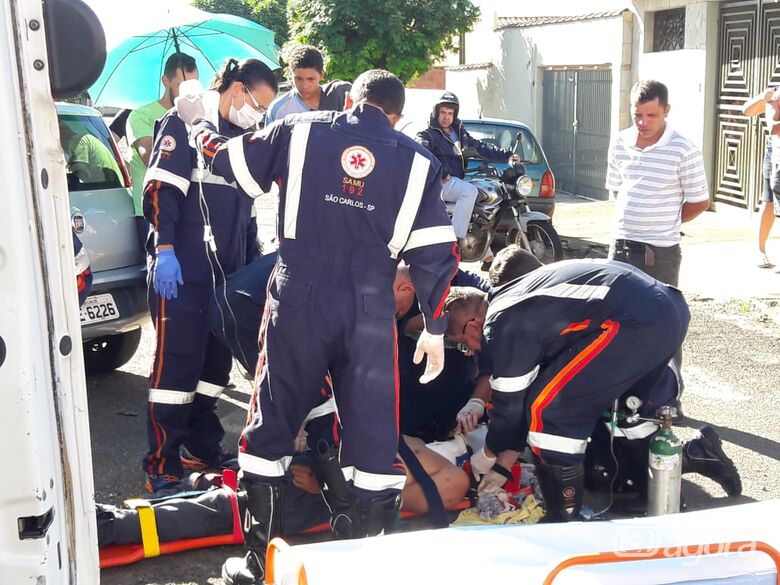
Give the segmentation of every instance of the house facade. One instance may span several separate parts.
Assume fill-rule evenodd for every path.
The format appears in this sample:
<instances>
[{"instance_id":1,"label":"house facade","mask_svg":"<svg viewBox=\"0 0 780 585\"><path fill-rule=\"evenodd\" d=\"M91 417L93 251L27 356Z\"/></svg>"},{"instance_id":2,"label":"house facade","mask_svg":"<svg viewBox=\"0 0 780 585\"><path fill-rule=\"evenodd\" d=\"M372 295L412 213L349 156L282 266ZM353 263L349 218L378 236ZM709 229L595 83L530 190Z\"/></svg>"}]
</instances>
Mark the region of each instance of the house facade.
<instances>
[{"instance_id":1,"label":"house facade","mask_svg":"<svg viewBox=\"0 0 780 585\"><path fill-rule=\"evenodd\" d=\"M600 200L608 196L603 188L609 140L617 131L630 125L629 88L639 79L656 78L669 86L671 107L669 123L701 147L715 200L752 209L760 189L760 165L765 137L761 118L747 119L739 112L744 101L768 85L780 82L778 59L780 52L780 4L753 0L692 1L682 0L587 1L549 0L541 8L490 0L480 2L482 21L466 36L459 60L453 57L446 66L446 87L460 96L464 115L517 119L530 125L541 139L561 189Z\"/></svg>"}]
</instances>

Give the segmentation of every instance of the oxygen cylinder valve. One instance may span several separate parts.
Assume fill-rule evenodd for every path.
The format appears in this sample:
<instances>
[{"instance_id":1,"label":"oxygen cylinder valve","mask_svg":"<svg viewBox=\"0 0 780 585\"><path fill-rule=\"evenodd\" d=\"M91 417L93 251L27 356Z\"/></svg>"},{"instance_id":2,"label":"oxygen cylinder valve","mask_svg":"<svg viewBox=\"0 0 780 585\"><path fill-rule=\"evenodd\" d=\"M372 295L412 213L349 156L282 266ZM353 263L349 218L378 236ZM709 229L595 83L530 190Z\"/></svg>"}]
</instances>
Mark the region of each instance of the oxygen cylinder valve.
<instances>
[{"instance_id":1,"label":"oxygen cylinder valve","mask_svg":"<svg viewBox=\"0 0 780 585\"><path fill-rule=\"evenodd\" d=\"M647 511L648 515L653 516L676 513L680 512L680 502L682 459L682 443L674 434L672 430L672 422L678 410L671 406L662 406L656 411L657 421L661 428L657 434L652 438L649 446L648 485L648 502Z\"/></svg>"},{"instance_id":2,"label":"oxygen cylinder valve","mask_svg":"<svg viewBox=\"0 0 780 585\"><path fill-rule=\"evenodd\" d=\"M638 412L644 402L639 398L635 396L628 396L625 401L626 407L630 410L630 414L626 417L626 421L628 424L632 424L638 421L640 417Z\"/></svg>"}]
</instances>

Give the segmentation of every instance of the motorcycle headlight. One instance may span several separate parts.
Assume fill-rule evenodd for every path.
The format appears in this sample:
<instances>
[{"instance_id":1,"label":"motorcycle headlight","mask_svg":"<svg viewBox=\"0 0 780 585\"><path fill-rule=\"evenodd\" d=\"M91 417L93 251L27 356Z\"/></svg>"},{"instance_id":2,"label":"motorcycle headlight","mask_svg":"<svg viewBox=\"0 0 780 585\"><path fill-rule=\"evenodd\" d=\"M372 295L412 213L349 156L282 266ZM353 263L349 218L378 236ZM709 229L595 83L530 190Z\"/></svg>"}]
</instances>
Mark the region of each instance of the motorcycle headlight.
<instances>
[{"instance_id":1,"label":"motorcycle headlight","mask_svg":"<svg viewBox=\"0 0 780 585\"><path fill-rule=\"evenodd\" d=\"M529 176L525 175L516 180L516 188L519 194L523 196L527 196L532 190L533 186L533 182Z\"/></svg>"}]
</instances>

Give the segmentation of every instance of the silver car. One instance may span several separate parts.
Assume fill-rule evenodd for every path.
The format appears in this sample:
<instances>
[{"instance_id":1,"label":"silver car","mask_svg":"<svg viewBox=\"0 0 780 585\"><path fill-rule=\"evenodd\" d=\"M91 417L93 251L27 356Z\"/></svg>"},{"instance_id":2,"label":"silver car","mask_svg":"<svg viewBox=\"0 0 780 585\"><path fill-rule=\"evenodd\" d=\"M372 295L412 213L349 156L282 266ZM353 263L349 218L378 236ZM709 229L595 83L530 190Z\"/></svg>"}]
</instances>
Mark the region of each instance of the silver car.
<instances>
[{"instance_id":1,"label":"silver car","mask_svg":"<svg viewBox=\"0 0 780 585\"><path fill-rule=\"evenodd\" d=\"M145 254L140 245L136 230L129 174L109 130L99 112L91 107L59 103L57 107L64 153L68 167L68 182L73 228L87 250L93 275L92 289L81 309L82 334L86 369L90 373L107 372L121 366L132 358L139 344L142 326L149 318L146 294L146 275Z\"/></svg>"}]
</instances>

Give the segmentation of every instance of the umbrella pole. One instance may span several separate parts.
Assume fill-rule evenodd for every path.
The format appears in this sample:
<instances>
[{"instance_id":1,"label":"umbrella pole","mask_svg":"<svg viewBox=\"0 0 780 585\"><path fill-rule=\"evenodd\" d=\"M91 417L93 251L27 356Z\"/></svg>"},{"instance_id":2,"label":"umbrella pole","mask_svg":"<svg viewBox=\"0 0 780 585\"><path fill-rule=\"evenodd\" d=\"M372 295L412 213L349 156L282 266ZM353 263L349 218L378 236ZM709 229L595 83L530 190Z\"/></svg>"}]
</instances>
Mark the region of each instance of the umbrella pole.
<instances>
[{"instance_id":1,"label":"umbrella pole","mask_svg":"<svg viewBox=\"0 0 780 585\"><path fill-rule=\"evenodd\" d=\"M175 46L175 51L177 54L180 53L180 48L175 28L172 28L171 30L173 38L174 48Z\"/></svg>"},{"instance_id":2,"label":"umbrella pole","mask_svg":"<svg viewBox=\"0 0 780 585\"><path fill-rule=\"evenodd\" d=\"M176 27L171 29L172 34L175 51L175 54L181 54L179 43L176 32ZM182 75L182 79L186 79L186 75L183 64L179 58L179 68Z\"/></svg>"}]
</instances>

